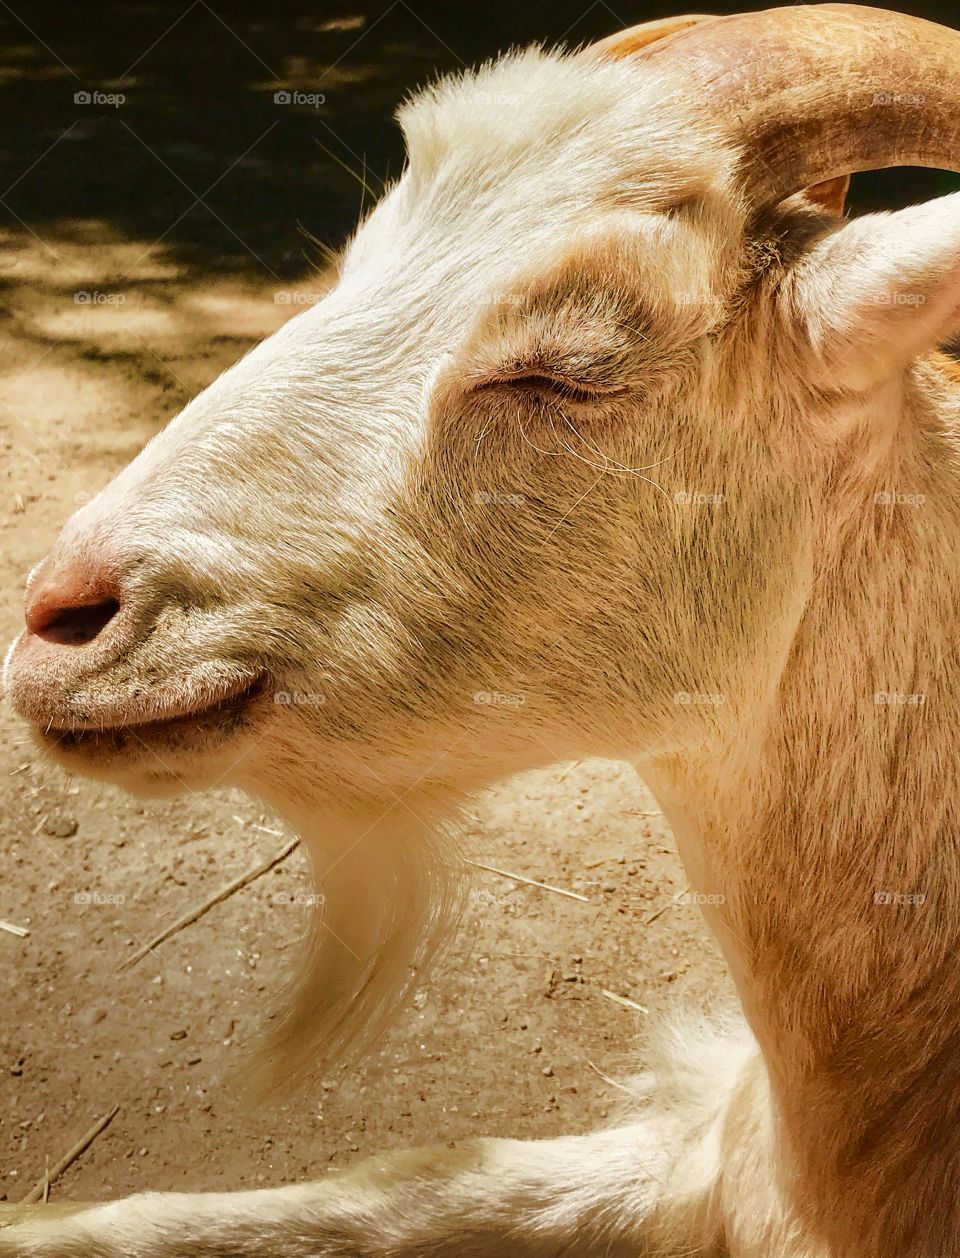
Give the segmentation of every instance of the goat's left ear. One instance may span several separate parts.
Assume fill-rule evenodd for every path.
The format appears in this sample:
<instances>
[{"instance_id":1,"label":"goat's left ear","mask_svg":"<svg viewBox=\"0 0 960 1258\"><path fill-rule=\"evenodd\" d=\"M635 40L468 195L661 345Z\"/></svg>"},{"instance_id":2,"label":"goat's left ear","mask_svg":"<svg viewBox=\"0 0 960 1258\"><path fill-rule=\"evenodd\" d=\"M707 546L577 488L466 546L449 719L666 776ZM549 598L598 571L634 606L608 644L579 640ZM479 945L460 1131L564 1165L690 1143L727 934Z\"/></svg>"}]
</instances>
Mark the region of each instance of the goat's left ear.
<instances>
[{"instance_id":1,"label":"goat's left ear","mask_svg":"<svg viewBox=\"0 0 960 1258\"><path fill-rule=\"evenodd\" d=\"M960 331L960 193L894 213L876 214L853 220L822 240L794 267L782 290L783 310L794 338L799 337L802 367L820 388L865 389L903 370L912 359L949 341Z\"/></svg>"},{"instance_id":2,"label":"goat's left ear","mask_svg":"<svg viewBox=\"0 0 960 1258\"><path fill-rule=\"evenodd\" d=\"M841 218L845 211L851 180L851 176L841 176L807 188L802 194L810 204L821 211Z\"/></svg>"}]
</instances>

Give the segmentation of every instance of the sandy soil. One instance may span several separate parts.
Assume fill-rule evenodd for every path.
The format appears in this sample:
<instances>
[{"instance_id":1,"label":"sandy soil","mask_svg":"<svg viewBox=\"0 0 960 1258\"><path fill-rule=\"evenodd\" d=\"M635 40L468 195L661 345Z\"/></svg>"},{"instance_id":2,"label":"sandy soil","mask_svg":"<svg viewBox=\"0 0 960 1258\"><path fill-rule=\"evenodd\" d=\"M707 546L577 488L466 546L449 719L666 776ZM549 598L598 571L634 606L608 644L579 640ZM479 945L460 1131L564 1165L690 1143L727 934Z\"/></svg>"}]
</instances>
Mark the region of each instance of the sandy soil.
<instances>
[{"instance_id":1,"label":"sandy soil","mask_svg":"<svg viewBox=\"0 0 960 1258\"><path fill-rule=\"evenodd\" d=\"M670 901L685 886L668 831L630 768L612 763L570 764L515 780L476 802L469 856L586 895L585 903L480 873L467 919L448 960L428 981L381 1051L358 1070L338 1071L291 1096L258 1108L244 1091L244 1067L279 1000L303 922L295 898L307 884L299 853L219 905L131 969L117 969L139 946L223 884L284 846L279 825L233 793L143 804L43 764L8 709L3 710L1 919L29 929L24 939L0 930L0 1193L17 1200L100 1115L119 1105L111 1125L53 1188L53 1197L97 1199L140 1188L233 1187L286 1182L388 1147L485 1133L536 1136L583 1130L616 1114L624 1097L612 1083L642 1062L645 1029L673 1007L709 1004L726 982L695 907ZM2 264L7 296L0 340L0 431L3 440L1 637L18 632L21 581L69 513L108 480L191 394L323 287L318 280L278 291L275 284L193 273L156 248L87 225L44 245L26 233L8 234ZM611 1000L607 991L643 1006L643 1012Z\"/></svg>"}]
</instances>

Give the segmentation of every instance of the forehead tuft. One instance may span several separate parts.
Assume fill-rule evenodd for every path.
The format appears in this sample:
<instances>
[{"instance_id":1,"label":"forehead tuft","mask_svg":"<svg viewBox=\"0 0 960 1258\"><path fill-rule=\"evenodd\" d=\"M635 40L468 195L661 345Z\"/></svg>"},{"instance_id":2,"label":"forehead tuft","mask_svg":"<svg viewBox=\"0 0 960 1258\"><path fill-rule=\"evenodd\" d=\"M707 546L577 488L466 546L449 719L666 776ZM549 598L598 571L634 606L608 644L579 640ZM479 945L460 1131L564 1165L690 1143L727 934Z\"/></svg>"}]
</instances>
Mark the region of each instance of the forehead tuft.
<instances>
[{"instance_id":1,"label":"forehead tuft","mask_svg":"<svg viewBox=\"0 0 960 1258\"><path fill-rule=\"evenodd\" d=\"M563 53L533 48L507 55L474 71L446 78L418 93L398 111L408 148L409 174L414 182L430 182L446 175L468 178L475 186L510 174L564 169L572 183L594 181L598 191L617 178L644 179L668 195L691 195L704 183L718 180L730 166L714 125L696 101L691 101L666 69L636 59L594 62Z\"/></svg>"}]
</instances>

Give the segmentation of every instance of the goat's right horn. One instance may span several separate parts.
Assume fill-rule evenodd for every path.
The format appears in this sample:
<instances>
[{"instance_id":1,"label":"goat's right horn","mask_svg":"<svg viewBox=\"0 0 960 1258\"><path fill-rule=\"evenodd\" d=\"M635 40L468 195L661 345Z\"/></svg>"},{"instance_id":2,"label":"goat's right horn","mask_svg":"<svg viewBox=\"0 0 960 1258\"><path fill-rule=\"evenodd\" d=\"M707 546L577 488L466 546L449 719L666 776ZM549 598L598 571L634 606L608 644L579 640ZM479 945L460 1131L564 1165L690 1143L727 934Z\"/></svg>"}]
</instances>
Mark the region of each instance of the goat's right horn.
<instances>
[{"instance_id":1,"label":"goat's right horn","mask_svg":"<svg viewBox=\"0 0 960 1258\"><path fill-rule=\"evenodd\" d=\"M743 184L750 201L757 206L772 204L801 189L859 171L909 165L960 171L960 32L900 13L848 4L825 4L774 9L698 22L651 44L639 55L681 75L687 92L700 92L712 115L730 120L730 135L741 151Z\"/></svg>"},{"instance_id":2,"label":"goat's right horn","mask_svg":"<svg viewBox=\"0 0 960 1258\"><path fill-rule=\"evenodd\" d=\"M691 14L676 17L659 19L636 25L611 35L584 48L578 56L588 59L621 59L634 55L651 44L716 18L708 15Z\"/></svg>"}]
</instances>

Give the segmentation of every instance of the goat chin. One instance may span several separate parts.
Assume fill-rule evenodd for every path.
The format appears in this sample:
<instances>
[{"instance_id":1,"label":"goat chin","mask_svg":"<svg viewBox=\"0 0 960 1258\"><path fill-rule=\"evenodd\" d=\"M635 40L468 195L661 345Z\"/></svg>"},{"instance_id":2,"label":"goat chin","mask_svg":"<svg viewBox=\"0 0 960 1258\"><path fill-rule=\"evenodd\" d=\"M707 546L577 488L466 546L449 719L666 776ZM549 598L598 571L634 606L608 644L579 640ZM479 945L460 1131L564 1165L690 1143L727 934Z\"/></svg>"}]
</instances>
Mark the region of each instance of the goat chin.
<instances>
[{"instance_id":1,"label":"goat chin","mask_svg":"<svg viewBox=\"0 0 960 1258\"><path fill-rule=\"evenodd\" d=\"M291 1087L325 1066L357 1059L374 1045L390 1027L453 932L461 912L468 880L458 854L456 817L450 811L418 802L416 816L404 804L390 798L344 806L319 815L296 818L312 875L311 911L299 964L287 992L282 1013L252 1071L253 1093L262 1095Z\"/></svg>"}]
</instances>

